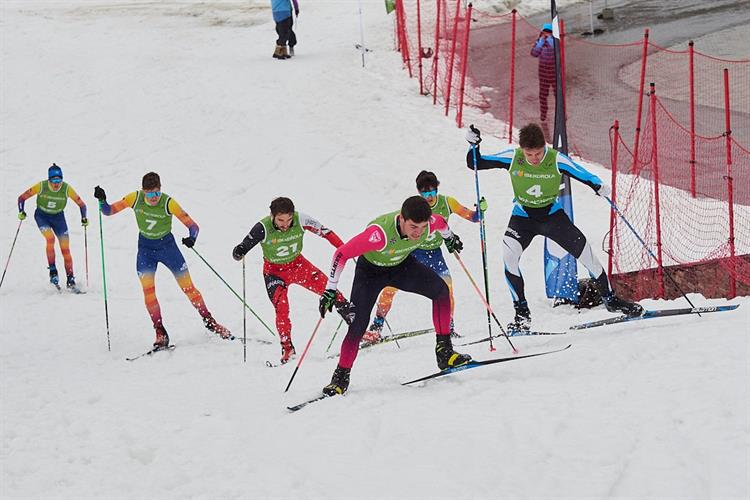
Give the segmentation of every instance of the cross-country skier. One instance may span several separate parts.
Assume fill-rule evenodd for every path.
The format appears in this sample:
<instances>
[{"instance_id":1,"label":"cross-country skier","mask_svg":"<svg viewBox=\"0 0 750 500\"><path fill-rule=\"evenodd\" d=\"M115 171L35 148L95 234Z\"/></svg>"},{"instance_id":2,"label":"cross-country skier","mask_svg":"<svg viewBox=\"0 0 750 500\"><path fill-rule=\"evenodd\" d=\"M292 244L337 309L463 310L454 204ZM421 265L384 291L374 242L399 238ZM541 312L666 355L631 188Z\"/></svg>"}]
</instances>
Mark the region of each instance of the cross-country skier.
<instances>
[{"instance_id":1,"label":"cross-country skier","mask_svg":"<svg viewBox=\"0 0 750 500\"><path fill-rule=\"evenodd\" d=\"M72 200L79 206L82 226L88 226L87 206L70 185L63 181L63 173L60 167L53 163L48 170L48 179L35 184L21 194L18 198L19 219L23 220L27 217L24 208L26 199L36 195L37 208L34 213L34 218L42 235L46 241L46 251L50 282L59 289L59 279L55 261L55 253L54 244L56 235L62 252L67 278L67 288L73 291L77 291L74 274L72 257L70 251L68 229L64 213L68 198Z\"/></svg>"},{"instance_id":2,"label":"cross-country skier","mask_svg":"<svg viewBox=\"0 0 750 500\"><path fill-rule=\"evenodd\" d=\"M291 199L279 196L270 203L270 215L255 224L240 244L235 247L232 254L234 259L239 261L254 247L260 243L263 254L263 274L269 299L274 306L276 317L276 325L281 345L281 364L287 363L296 353L291 338L292 325L289 316L288 287L293 284L300 285L320 296L325 291L326 275L306 259L302 254L304 232L309 231L325 239L337 248L343 244L342 240L331 230L325 227L316 219L301 212L297 212ZM351 320L350 303L338 292L335 299L337 310L348 324Z\"/></svg>"},{"instance_id":3,"label":"cross-country skier","mask_svg":"<svg viewBox=\"0 0 750 500\"><path fill-rule=\"evenodd\" d=\"M416 186L419 193L429 204L433 214L441 215L447 222L451 214L456 214L466 220L473 222L479 222L479 212L467 208L459 203L454 197L441 194L438 194L439 181L434 173L429 171L421 171L416 178ZM448 286L451 304L451 314L450 331L452 336L458 336L455 331L453 315L455 307L451 276L440 247L444 241L439 232L433 232L412 254L417 261L433 270L445 281ZM377 303L376 315L368 330L363 337L363 343L377 343L381 338L381 333L386 317L392 306L392 302L397 289L392 287L387 287L381 293ZM483 197L480 203L480 207L484 212L488 206Z\"/></svg>"},{"instance_id":4,"label":"cross-country skier","mask_svg":"<svg viewBox=\"0 0 750 500\"><path fill-rule=\"evenodd\" d=\"M160 306L155 293L155 274L158 263L162 263L171 271L181 289L202 317L205 327L225 339L232 339L230 331L216 321L208 310L200 293L194 286L184 258L177 246L172 231L172 219L174 215L189 229L189 235L181 240L187 248L192 248L198 236L199 227L174 199L162 192L160 178L157 173L149 172L142 178L142 190L129 193L120 200L111 205L107 203L105 191L100 186L95 186L94 195L100 202L101 210L104 215L113 215L127 208L133 209L140 234L139 235L136 268L142 287L146 308L151 318L156 335L153 347L164 348L169 346L169 336L163 324Z\"/></svg>"},{"instance_id":5,"label":"cross-country skier","mask_svg":"<svg viewBox=\"0 0 750 500\"><path fill-rule=\"evenodd\" d=\"M508 170L515 197L515 204L503 240L505 275L513 300L515 311L514 322L507 326L512 330L529 330L531 317L524 291L524 282L519 267L521 255L535 236L542 235L555 242L581 262L595 280L600 293L608 311L614 312L619 311L627 315L640 315L643 309L639 304L626 301L616 296L611 288L607 275L583 234L570 220L563 210L559 197L561 178L564 173L593 189L597 195L605 197L610 195L610 188L601 180L565 155L546 145L543 133L539 125L532 123L522 128L519 137L519 147L508 149L494 155L480 155L481 132L471 124L465 137L471 145L466 158L468 168L474 169L474 146L476 150L477 169L482 170L499 168Z\"/></svg>"},{"instance_id":6,"label":"cross-country skier","mask_svg":"<svg viewBox=\"0 0 750 500\"><path fill-rule=\"evenodd\" d=\"M321 317L334 306L339 278L348 260L358 256L353 282L351 299L354 309L354 318L342 343L339 362L334 372L330 383L323 388L323 393L330 396L343 393L348 389L350 372L357 355L360 342L367 326L372 309L381 290L389 285L403 291L416 293L432 300L432 313L436 336L436 355L438 367L444 369L469 363L471 356L454 352L450 335L450 295L447 284L433 270L418 262L412 253L436 231L444 238L449 252L460 252L463 246L458 236L452 233L443 217L439 215L433 215L428 202L420 196L412 196L404 201L400 210L379 216L369 223L365 230L350 240L335 252L325 291L320 300Z\"/></svg>"}]
</instances>

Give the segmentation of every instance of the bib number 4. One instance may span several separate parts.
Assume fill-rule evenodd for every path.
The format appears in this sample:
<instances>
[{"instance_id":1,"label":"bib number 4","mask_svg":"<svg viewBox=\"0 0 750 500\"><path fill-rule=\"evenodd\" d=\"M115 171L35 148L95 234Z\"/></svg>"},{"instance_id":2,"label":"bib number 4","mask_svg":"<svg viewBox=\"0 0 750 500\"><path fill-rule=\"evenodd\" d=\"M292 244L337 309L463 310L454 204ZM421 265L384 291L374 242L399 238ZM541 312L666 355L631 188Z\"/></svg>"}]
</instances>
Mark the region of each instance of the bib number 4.
<instances>
[{"instance_id":1,"label":"bib number 4","mask_svg":"<svg viewBox=\"0 0 750 500\"><path fill-rule=\"evenodd\" d=\"M537 184L532 186L528 189L527 188L526 193L537 198L541 197L543 193L542 192L541 185Z\"/></svg>"}]
</instances>

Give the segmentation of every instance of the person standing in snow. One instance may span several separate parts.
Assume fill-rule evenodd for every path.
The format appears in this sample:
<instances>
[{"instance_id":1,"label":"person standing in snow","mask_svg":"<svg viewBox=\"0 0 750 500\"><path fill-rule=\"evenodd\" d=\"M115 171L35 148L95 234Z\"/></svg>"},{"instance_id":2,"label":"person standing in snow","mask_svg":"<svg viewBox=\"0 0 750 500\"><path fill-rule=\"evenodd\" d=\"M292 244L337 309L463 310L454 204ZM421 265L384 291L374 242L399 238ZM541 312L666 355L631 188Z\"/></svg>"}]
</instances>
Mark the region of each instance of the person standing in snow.
<instances>
[{"instance_id":1,"label":"person standing in snow","mask_svg":"<svg viewBox=\"0 0 750 500\"><path fill-rule=\"evenodd\" d=\"M169 346L169 336L163 324L160 306L155 293L155 273L158 263L164 264L174 275L180 288L201 316L205 327L224 339L234 339L230 331L216 321L208 310L200 293L194 286L184 258L177 246L172 231L172 219L174 215L189 229L189 235L181 240L188 249L194 247L199 231L199 227L174 199L161 191L160 175L151 171L142 178L142 190L131 192L112 205L108 204L105 190L96 185L93 196L99 200L101 211L104 215L111 216L127 208L133 209L139 231L138 250L136 261L136 268L142 287L146 308L152 321L156 336L153 344L155 348L165 348Z\"/></svg>"},{"instance_id":2,"label":"person standing in snow","mask_svg":"<svg viewBox=\"0 0 750 500\"><path fill-rule=\"evenodd\" d=\"M531 56L539 58L538 69L539 93L540 119L543 123L547 120L548 108L548 96L551 90L554 94L556 81L554 38L552 32L552 25L549 23L545 23L537 40L531 50Z\"/></svg>"},{"instance_id":3,"label":"person standing in snow","mask_svg":"<svg viewBox=\"0 0 750 500\"><path fill-rule=\"evenodd\" d=\"M64 182L62 169L54 163L48 168L48 179L35 184L25 191L18 197L17 204L19 212L17 217L21 220L26 219L25 206L25 201L32 196L36 196L36 209L34 213L34 218L40 231L46 242L46 251L50 281L54 286L59 288L59 279L55 261L55 252L54 245L56 236L63 256L67 279L66 287L72 291L77 291L74 274L72 256L70 252L68 229L64 213L68 198L72 200L79 206L82 226L86 227L88 223L86 205L71 186Z\"/></svg>"},{"instance_id":4,"label":"person standing in snow","mask_svg":"<svg viewBox=\"0 0 750 500\"><path fill-rule=\"evenodd\" d=\"M297 43L296 35L293 30L293 23L292 10L296 18L299 14L299 9L298 0L271 0L272 15L276 25L276 31L278 36L273 57L277 59L287 59L294 56L294 48Z\"/></svg>"},{"instance_id":5,"label":"person standing in snow","mask_svg":"<svg viewBox=\"0 0 750 500\"><path fill-rule=\"evenodd\" d=\"M508 329L516 331L529 330L531 317L524 291L524 282L519 267L520 257L536 235L542 235L555 242L581 262L595 280L608 312L618 311L635 317L643 312L639 304L626 301L617 297L611 287L606 273L583 234L570 220L562 208L559 193L563 173L592 188L597 195L607 198L612 191L604 182L565 155L546 145L543 132L539 125L531 123L520 129L518 148L510 148L493 155L480 155L481 132L471 124L466 134L466 139L471 145L466 157L467 167L473 170L476 153L477 170L498 169L508 169L515 198L515 204L503 240L503 256L506 280L509 285L515 311L514 322L508 325Z\"/></svg>"},{"instance_id":6,"label":"person standing in snow","mask_svg":"<svg viewBox=\"0 0 750 500\"><path fill-rule=\"evenodd\" d=\"M270 215L255 224L240 244L234 248L232 254L234 259L239 261L253 248L260 243L263 254L263 275L268 296L275 309L277 330L279 334L282 352L280 362L287 363L296 354L291 337L292 326L289 316L288 287L293 284L298 284L320 296L325 290L326 276L302 255L303 241L305 231L311 232L327 240L336 248L340 247L343 243L336 233L325 227L317 220L301 212L297 212L291 199L279 196L270 203ZM337 310L344 320L350 323L352 318L351 305L341 293L337 293L334 300Z\"/></svg>"},{"instance_id":7,"label":"person standing in snow","mask_svg":"<svg viewBox=\"0 0 750 500\"><path fill-rule=\"evenodd\" d=\"M427 297L432 301L432 313L436 336L436 359L440 370L469 363L471 356L454 352L450 335L450 293L446 282L431 269L417 261L412 253L436 231L444 238L449 252L460 252L464 246L458 236L452 233L446 221L441 215L433 214L428 202L420 196L412 196L404 201L400 210L382 215L371 221L364 231L354 237L335 251L325 291L320 300L320 313L322 317L334 306L339 278L348 260L358 256L353 282L351 300L354 307L354 318L342 343L339 362L334 372L330 383L323 388L323 394L330 396L347 392L350 379L350 372L356 358L360 343L379 293L388 286Z\"/></svg>"},{"instance_id":8,"label":"person standing in snow","mask_svg":"<svg viewBox=\"0 0 750 500\"><path fill-rule=\"evenodd\" d=\"M428 203L433 214L441 215L447 222L451 214L456 214L466 220L473 222L479 222L479 212L465 207L451 196L438 194L439 181L434 173L429 171L421 171L416 178L416 187L418 192ZM452 285L452 279L441 249L444 240L439 232L433 232L427 238L412 254L418 262L430 268L444 280L449 290L451 309L450 334L454 337L458 336L455 331L453 315L455 307ZM377 343L381 338L381 333L386 317L392 306L392 302L397 289L392 287L386 287L381 293L378 299L375 318L363 338L363 343ZM485 211L487 207L486 201L482 198L480 205L481 210Z\"/></svg>"}]
</instances>

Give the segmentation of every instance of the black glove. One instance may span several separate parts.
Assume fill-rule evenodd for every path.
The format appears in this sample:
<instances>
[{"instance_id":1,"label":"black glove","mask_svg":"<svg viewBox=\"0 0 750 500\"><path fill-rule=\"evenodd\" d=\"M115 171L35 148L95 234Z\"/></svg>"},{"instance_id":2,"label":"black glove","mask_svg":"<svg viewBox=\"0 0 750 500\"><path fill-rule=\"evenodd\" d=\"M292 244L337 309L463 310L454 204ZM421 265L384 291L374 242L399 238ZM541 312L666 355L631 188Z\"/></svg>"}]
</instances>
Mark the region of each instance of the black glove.
<instances>
[{"instance_id":1,"label":"black glove","mask_svg":"<svg viewBox=\"0 0 750 500\"><path fill-rule=\"evenodd\" d=\"M322 319L327 311L331 312L334 305L336 297L336 289L326 289L320 298L319 307L319 311Z\"/></svg>"},{"instance_id":2,"label":"black glove","mask_svg":"<svg viewBox=\"0 0 750 500\"><path fill-rule=\"evenodd\" d=\"M300 12L301 11L297 8L296 10L295 8L295 17L298 17Z\"/></svg>"},{"instance_id":3,"label":"black glove","mask_svg":"<svg viewBox=\"0 0 750 500\"><path fill-rule=\"evenodd\" d=\"M458 235L454 234L449 238L445 239L446 248L448 249L449 253L460 253L463 248L463 244Z\"/></svg>"},{"instance_id":4,"label":"black glove","mask_svg":"<svg viewBox=\"0 0 750 500\"><path fill-rule=\"evenodd\" d=\"M233 250L232 255L235 260L238 261L242 260L246 252L242 244L238 244Z\"/></svg>"},{"instance_id":5,"label":"black glove","mask_svg":"<svg viewBox=\"0 0 750 500\"><path fill-rule=\"evenodd\" d=\"M481 141L481 131L472 124L467 131L466 136L467 141L474 146L477 146Z\"/></svg>"},{"instance_id":6,"label":"black glove","mask_svg":"<svg viewBox=\"0 0 750 500\"><path fill-rule=\"evenodd\" d=\"M106 194L104 190L99 186L96 186L94 190L94 197L100 201L105 202L106 202Z\"/></svg>"},{"instance_id":7,"label":"black glove","mask_svg":"<svg viewBox=\"0 0 750 500\"><path fill-rule=\"evenodd\" d=\"M186 247L191 248L194 246L196 240L192 237L187 237L182 239L182 242Z\"/></svg>"},{"instance_id":8,"label":"black glove","mask_svg":"<svg viewBox=\"0 0 750 500\"><path fill-rule=\"evenodd\" d=\"M84 227L87 227L89 225L89 221L88 221L87 217L82 217L81 221L81 225Z\"/></svg>"}]
</instances>

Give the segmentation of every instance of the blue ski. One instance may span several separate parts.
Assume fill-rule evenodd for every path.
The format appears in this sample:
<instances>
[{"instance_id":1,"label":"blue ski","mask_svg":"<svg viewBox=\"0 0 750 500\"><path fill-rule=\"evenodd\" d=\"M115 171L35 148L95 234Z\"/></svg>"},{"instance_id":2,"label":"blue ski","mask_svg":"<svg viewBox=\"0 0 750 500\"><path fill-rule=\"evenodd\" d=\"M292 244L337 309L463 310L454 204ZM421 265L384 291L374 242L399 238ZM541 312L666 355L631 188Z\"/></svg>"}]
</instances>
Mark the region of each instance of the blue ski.
<instances>
[{"instance_id":1,"label":"blue ski","mask_svg":"<svg viewBox=\"0 0 750 500\"><path fill-rule=\"evenodd\" d=\"M519 356L500 358L481 361L471 361L463 365L443 370L417 379L402 383L401 385L407 385L439 377L453 373L465 370L498 363L512 361L529 358L560 352L566 350L572 346L569 343L566 347L554 350Z\"/></svg>"},{"instance_id":2,"label":"blue ski","mask_svg":"<svg viewBox=\"0 0 750 500\"><path fill-rule=\"evenodd\" d=\"M586 329L601 326L626 322L655 318L691 314L699 314L717 312L730 311L738 308L740 304L733 304L722 306L713 306L690 308L647 310L641 315L637 316L629 316L623 315L571 326L570 329L575 330Z\"/></svg>"}]
</instances>

